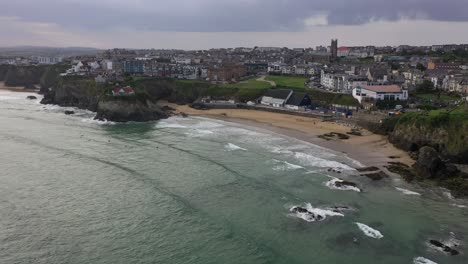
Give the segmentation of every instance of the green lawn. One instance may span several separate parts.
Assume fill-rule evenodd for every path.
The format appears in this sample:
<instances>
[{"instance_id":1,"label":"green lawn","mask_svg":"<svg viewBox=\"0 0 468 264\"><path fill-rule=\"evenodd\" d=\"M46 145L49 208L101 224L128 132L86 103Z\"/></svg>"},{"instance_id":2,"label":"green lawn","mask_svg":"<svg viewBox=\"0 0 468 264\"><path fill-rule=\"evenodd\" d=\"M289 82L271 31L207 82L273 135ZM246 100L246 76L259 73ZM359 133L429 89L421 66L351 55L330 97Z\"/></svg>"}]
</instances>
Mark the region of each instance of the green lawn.
<instances>
[{"instance_id":1,"label":"green lawn","mask_svg":"<svg viewBox=\"0 0 468 264\"><path fill-rule=\"evenodd\" d=\"M271 87L270 83L263 81L259 81L254 79L250 79L250 80L237 83L222 85L225 87L232 87L242 89L246 89L244 88L251 89L267 89L271 88Z\"/></svg>"},{"instance_id":2,"label":"green lawn","mask_svg":"<svg viewBox=\"0 0 468 264\"><path fill-rule=\"evenodd\" d=\"M267 80L275 82L278 87L281 88L288 88L296 90L304 90L305 88L305 83L308 79L304 77L300 77L282 76L267 76L266 79Z\"/></svg>"},{"instance_id":3,"label":"green lawn","mask_svg":"<svg viewBox=\"0 0 468 264\"><path fill-rule=\"evenodd\" d=\"M438 95L433 93L428 93L426 94L416 94L416 97L423 99L430 100L439 100L438 97ZM460 100L460 97L451 95L446 95L442 94L440 97L440 100L445 101L451 101Z\"/></svg>"}]
</instances>

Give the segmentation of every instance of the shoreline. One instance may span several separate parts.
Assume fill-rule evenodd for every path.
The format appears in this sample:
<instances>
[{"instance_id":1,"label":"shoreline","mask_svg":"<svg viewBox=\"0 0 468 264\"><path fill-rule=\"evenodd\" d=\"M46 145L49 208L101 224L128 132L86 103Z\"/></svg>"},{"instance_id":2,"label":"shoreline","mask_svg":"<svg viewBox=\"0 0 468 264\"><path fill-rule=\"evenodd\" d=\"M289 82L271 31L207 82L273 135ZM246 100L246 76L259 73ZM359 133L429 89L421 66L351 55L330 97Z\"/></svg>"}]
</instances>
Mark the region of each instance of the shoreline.
<instances>
[{"instance_id":1,"label":"shoreline","mask_svg":"<svg viewBox=\"0 0 468 264\"><path fill-rule=\"evenodd\" d=\"M376 134L364 129L360 129L362 136L350 135L346 133L351 131L351 127L339 123L323 121L317 118L296 116L280 113L276 113L257 110L241 109L217 109L199 110L192 108L187 105L181 105L160 101L158 104L162 106L166 105L175 109L174 114L186 114L190 116L198 116L236 123L267 130L288 137L294 138L303 141L341 153L345 154L350 158L357 161L367 167L377 167L389 173L385 166L392 162L400 162L409 166L413 165L415 161L411 159L408 153L393 146L385 136ZM22 87L8 87L4 86L3 82L0 82L0 90L25 93L33 93L38 91L32 90L26 90ZM328 140L318 137L329 133L338 133L347 135L351 138L343 140L335 138Z\"/></svg>"},{"instance_id":2,"label":"shoreline","mask_svg":"<svg viewBox=\"0 0 468 264\"><path fill-rule=\"evenodd\" d=\"M199 110L191 108L187 105L179 105L168 103L162 103L175 109L176 114L184 113L190 116L196 116L209 118L241 124L271 131L278 134L303 141L338 152L345 154L350 158L357 161L367 167L377 167L388 172L384 166L391 162L400 162L409 166L413 165L415 161L411 159L408 153L393 146L385 136L375 134L361 128L362 136L347 135L351 138L344 140L336 139L326 140L318 136L332 132L344 134L351 131L351 128L345 125L334 122L325 122L319 119L307 117L298 117L285 114L243 109L219 109Z\"/></svg>"},{"instance_id":3,"label":"shoreline","mask_svg":"<svg viewBox=\"0 0 468 264\"><path fill-rule=\"evenodd\" d=\"M4 82L0 82L0 91L9 91L13 92L28 93L37 93L41 90L37 89L26 89L22 86L5 86Z\"/></svg>"}]
</instances>

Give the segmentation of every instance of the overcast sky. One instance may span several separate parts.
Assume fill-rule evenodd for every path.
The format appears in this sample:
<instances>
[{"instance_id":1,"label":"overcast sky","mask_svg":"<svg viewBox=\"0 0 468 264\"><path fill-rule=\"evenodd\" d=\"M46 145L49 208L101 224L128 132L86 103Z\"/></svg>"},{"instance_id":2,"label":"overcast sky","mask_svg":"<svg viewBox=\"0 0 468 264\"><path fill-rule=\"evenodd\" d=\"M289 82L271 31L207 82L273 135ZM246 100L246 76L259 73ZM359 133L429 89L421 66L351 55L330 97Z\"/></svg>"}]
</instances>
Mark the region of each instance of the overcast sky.
<instances>
[{"instance_id":1,"label":"overcast sky","mask_svg":"<svg viewBox=\"0 0 468 264\"><path fill-rule=\"evenodd\" d=\"M81 46L103 48L167 48L200 49L221 47L262 46L313 47L317 45L328 45L331 38L338 38L341 45L397 45L401 44L420 45L451 43L468 43L468 0L255 0L77 0L0 0L0 46L30 45L53 46Z\"/></svg>"}]
</instances>

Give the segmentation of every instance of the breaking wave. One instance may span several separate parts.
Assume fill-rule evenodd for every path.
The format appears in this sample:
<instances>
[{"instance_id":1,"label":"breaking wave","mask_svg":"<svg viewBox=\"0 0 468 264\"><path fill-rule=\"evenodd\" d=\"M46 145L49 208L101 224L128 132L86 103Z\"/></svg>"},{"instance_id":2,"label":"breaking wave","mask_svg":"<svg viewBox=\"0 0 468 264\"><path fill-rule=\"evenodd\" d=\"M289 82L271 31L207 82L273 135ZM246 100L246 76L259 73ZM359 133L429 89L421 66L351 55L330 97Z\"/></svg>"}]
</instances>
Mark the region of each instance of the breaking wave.
<instances>
[{"instance_id":1,"label":"breaking wave","mask_svg":"<svg viewBox=\"0 0 468 264\"><path fill-rule=\"evenodd\" d=\"M229 143L225 145L225 149L228 151L237 151L235 150L247 151L247 149L241 147L231 143Z\"/></svg>"},{"instance_id":2,"label":"breaking wave","mask_svg":"<svg viewBox=\"0 0 468 264\"><path fill-rule=\"evenodd\" d=\"M293 164L286 161L282 161L278 160L275 159L274 161L279 164L273 168L273 170L278 171L284 171L295 170L302 169L305 168L299 165Z\"/></svg>"},{"instance_id":3,"label":"breaking wave","mask_svg":"<svg viewBox=\"0 0 468 264\"><path fill-rule=\"evenodd\" d=\"M185 126L180 124L174 123L161 122L157 124L157 128L188 128Z\"/></svg>"},{"instance_id":4,"label":"breaking wave","mask_svg":"<svg viewBox=\"0 0 468 264\"><path fill-rule=\"evenodd\" d=\"M291 215L298 218L302 219L308 222L312 222L321 221L325 220L328 217L333 217L335 216L344 217L344 213L337 212L327 208L314 208L310 203L306 203L304 208L299 206L294 206L290 208Z\"/></svg>"},{"instance_id":5,"label":"breaking wave","mask_svg":"<svg viewBox=\"0 0 468 264\"><path fill-rule=\"evenodd\" d=\"M112 121L102 120L97 120L93 118L88 118L80 120L84 123L92 124L103 125L115 125L116 123Z\"/></svg>"},{"instance_id":6,"label":"breaking wave","mask_svg":"<svg viewBox=\"0 0 468 264\"><path fill-rule=\"evenodd\" d=\"M416 195L420 196L421 195L420 193L405 189L401 188L395 187L395 189L401 192L406 195Z\"/></svg>"},{"instance_id":7,"label":"breaking wave","mask_svg":"<svg viewBox=\"0 0 468 264\"><path fill-rule=\"evenodd\" d=\"M372 238L379 239L383 238L383 236L381 233L381 232L366 225L361 223L356 223L356 224L363 233L367 236Z\"/></svg>"},{"instance_id":8,"label":"breaking wave","mask_svg":"<svg viewBox=\"0 0 468 264\"><path fill-rule=\"evenodd\" d=\"M418 258L414 258L413 263L416 264L437 264L437 263L423 257L416 257Z\"/></svg>"},{"instance_id":9,"label":"breaking wave","mask_svg":"<svg viewBox=\"0 0 468 264\"><path fill-rule=\"evenodd\" d=\"M308 165L316 167L328 168L332 167L350 171L354 169L342 163L335 161L323 159L312 155L300 152L296 152L295 151L294 156L302 165Z\"/></svg>"},{"instance_id":10,"label":"breaking wave","mask_svg":"<svg viewBox=\"0 0 468 264\"><path fill-rule=\"evenodd\" d=\"M345 185L337 186L337 183L343 183L344 181L340 179L336 178L334 178L327 182L325 182L325 184L326 186L331 189L336 190L350 191L361 192L361 191L362 190L357 187L349 185Z\"/></svg>"}]
</instances>

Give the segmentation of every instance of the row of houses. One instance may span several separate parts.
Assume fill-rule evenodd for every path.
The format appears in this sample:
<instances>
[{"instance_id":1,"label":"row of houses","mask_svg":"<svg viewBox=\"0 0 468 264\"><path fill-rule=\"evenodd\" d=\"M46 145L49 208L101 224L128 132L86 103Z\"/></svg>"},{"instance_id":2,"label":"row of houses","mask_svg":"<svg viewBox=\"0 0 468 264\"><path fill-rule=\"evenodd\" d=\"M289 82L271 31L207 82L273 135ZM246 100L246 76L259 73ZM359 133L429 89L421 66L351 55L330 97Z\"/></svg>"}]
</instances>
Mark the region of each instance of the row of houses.
<instances>
[{"instance_id":1,"label":"row of houses","mask_svg":"<svg viewBox=\"0 0 468 264\"><path fill-rule=\"evenodd\" d=\"M305 64L301 65L291 65L283 63L273 63L268 65L268 69L267 70L269 74L293 75L300 76L312 76L318 74L320 71L320 66L316 64L306 65Z\"/></svg>"}]
</instances>

